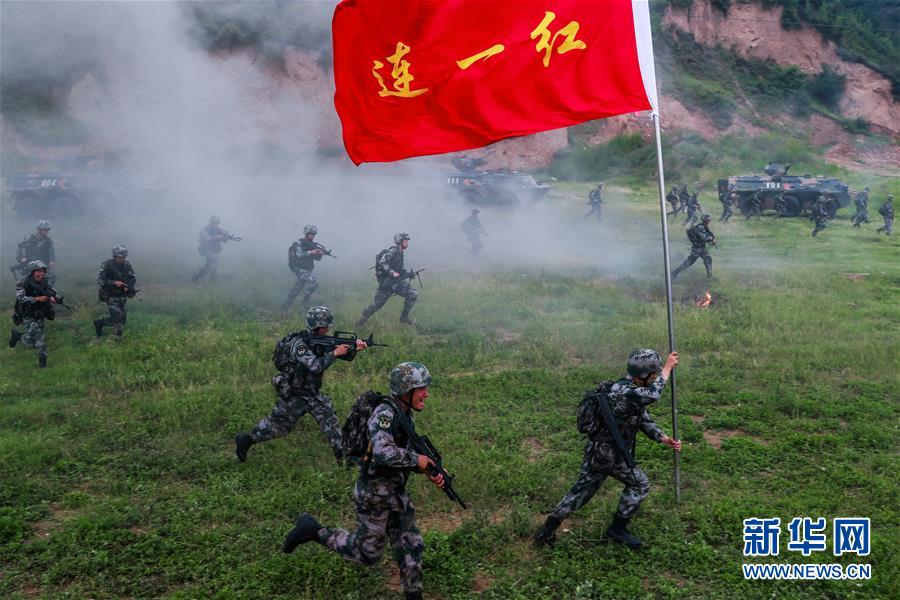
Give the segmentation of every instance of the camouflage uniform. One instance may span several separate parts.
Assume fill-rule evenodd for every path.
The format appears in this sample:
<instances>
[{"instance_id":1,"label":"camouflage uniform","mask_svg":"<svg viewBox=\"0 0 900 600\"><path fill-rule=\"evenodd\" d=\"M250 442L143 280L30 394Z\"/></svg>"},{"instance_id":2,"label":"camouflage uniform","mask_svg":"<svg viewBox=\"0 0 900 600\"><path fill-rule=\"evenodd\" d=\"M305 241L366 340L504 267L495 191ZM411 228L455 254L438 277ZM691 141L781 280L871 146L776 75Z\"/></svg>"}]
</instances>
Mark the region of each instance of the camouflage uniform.
<instances>
[{"instance_id":1,"label":"camouflage uniform","mask_svg":"<svg viewBox=\"0 0 900 600\"><path fill-rule=\"evenodd\" d=\"M812 217L815 222L815 227L811 235L816 236L818 232L826 228L829 215L827 208L829 201L824 195L820 195L816 201L812 208Z\"/></svg>"},{"instance_id":2,"label":"camouflage uniform","mask_svg":"<svg viewBox=\"0 0 900 600\"><path fill-rule=\"evenodd\" d=\"M748 206L748 210L744 220L749 220L753 216L755 216L757 221L761 220L763 201L759 192L755 192L751 197Z\"/></svg>"},{"instance_id":3,"label":"camouflage uniform","mask_svg":"<svg viewBox=\"0 0 900 600\"><path fill-rule=\"evenodd\" d=\"M877 229L876 231L879 232L885 231L886 235L891 235L894 220L893 197L891 194L887 199L883 205L878 210L879 214L884 218L884 226Z\"/></svg>"},{"instance_id":4,"label":"camouflage uniform","mask_svg":"<svg viewBox=\"0 0 900 600\"><path fill-rule=\"evenodd\" d=\"M673 270L672 275L673 280L681 272L696 262L697 258L702 259L707 273L707 277L712 278L712 259L706 248L707 245L717 243L715 237L708 226L708 215L705 215L703 222L695 225L688 230L688 237L692 244L690 254L680 266Z\"/></svg>"},{"instance_id":5,"label":"camouflage uniform","mask_svg":"<svg viewBox=\"0 0 900 600\"><path fill-rule=\"evenodd\" d=\"M207 260L199 272L194 275L193 280L196 281L208 274L210 275L210 280L215 280L220 260L219 254L222 252L222 241L219 236L228 237L229 233L217 226L217 222L212 222L200 231L198 238L198 253Z\"/></svg>"},{"instance_id":6,"label":"camouflage uniform","mask_svg":"<svg viewBox=\"0 0 900 600\"><path fill-rule=\"evenodd\" d=\"M406 482L410 472L417 470L418 454L408 448L407 437L397 423L397 419L406 419L414 427L412 415L404 413L398 400L389 396L373 412L367 423L371 445L371 459L362 465L353 495L357 516L357 529L353 532L337 528L322 528L318 534L320 543L346 559L367 566L375 564L383 554L386 534L390 541L394 556L399 568L401 583L406 594L422 592L422 565L424 542L415 520L415 509L405 489Z\"/></svg>"},{"instance_id":7,"label":"camouflage uniform","mask_svg":"<svg viewBox=\"0 0 900 600\"><path fill-rule=\"evenodd\" d=\"M688 193L687 186L683 185L678 192L678 196L680 207L680 212L687 212L689 202L690 198L690 194Z\"/></svg>"},{"instance_id":8,"label":"camouflage uniform","mask_svg":"<svg viewBox=\"0 0 900 600\"><path fill-rule=\"evenodd\" d=\"M721 199L721 202L723 206L723 211L718 222L727 223L733 214L733 208L735 197L731 191L724 193Z\"/></svg>"},{"instance_id":9,"label":"camouflage uniform","mask_svg":"<svg viewBox=\"0 0 900 600\"><path fill-rule=\"evenodd\" d=\"M678 214L680 208L679 203L677 188L673 187L669 193L665 197L666 201L671 205L672 209L672 217Z\"/></svg>"},{"instance_id":10,"label":"camouflage uniform","mask_svg":"<svg viewBox=\"0 0 900 600\"><path fill-rule=\"evenodd\" d=\"M56 278L50 265L56 261L54 246L52 239L47 235L43 235L35 232L17 245L16 256L17 263L10 268L14 276L18 273L24 276L28 274L26 272L28 263L32 261L38 260L44 263L47 267L46 280L52 285ZM46 227L49 231L49 223L45 221L41 221L38 226L46 224Z\"/></svg>"},{"instance_id":11,"label":"camouflage uniform","mask_svg":"<svg viewBox=\"0 0 900 600\"><path fill-rule=\"evenodd\" d=\"M352 346L347 355L335 357L333 352L325 352L321 346L310 346L308 342L309 332L304 332L294 340L291 349L291 363L295 366L291 375L276 375L271 382L280 398L269 416L260 420L249 434L253 444L284 436L290 432L302 416L309 413L314 417L331 446L336 457L342 458L341 431L331 399L326 395L320 393L325 371L338 359L351 361L355 358L356 350Z\"/></svg>"},{"instance_id":12,"label":"camouflage uniform","mask_svg":"<svg viewBox=\"0 0 900 600\"><path fill-rule=\"evenodd\" d=\"M476 254L482 249L481 235L486 233L478 217L479 212L475 209L472 214L461 223L461 227L467 238L471 246L471 250L472 254Z\"/></svg>"},{"instance_id":13,"label":"camouflage uniform","mask_svg":"<svg viewBox=\"0 0 900 600\"><path fill-rule=\"evenodd\" d=\"M36 298L42 296L51 296L55 295L51 285L46 278L40 282L34 280L31 273L16 283L16 304L17 312L21 319L21 324L25 331L21 336L21 340L25 345L36 349L39 357L46 357L48 354L44 336L44 319L53 319L55 315L52 302L36 302ZM19 338L14 329L13 338Z\"/></svg>"},{"instance_id":14,"label":"camouflage uniform","mask_svg":"<svg viewBox=\"0 0 900 600\"><path fill-rule=\"evenodd\" d=\"M309 304L311 296L318 287L318 283L313 273L315 262L321 260L323 256L309 253L318 248L316 243L303 237L292 244L289 249L289 267L296 276L297 281L290 291L282 308L288 308L302 291L306 290L302 301L303 305Z\"/></svg>"},{"instance_id":15,"label":"camouflage uniform","mask_svg":"<svg viewBox=\"0 0 900 600\"><path fill-rule=\"evenodd\" d=\"M402 277L396 278L390 276L391 271L404 275L404 251L399 242L392 247L384 250L376 266L376 279L379 285L372 303L363 310L362 315L358 323L361 325L376 312L383 307L393 294L404 298L404 304L400 319L404 322L408 320L410 311L417 299L418 292L411 284L411 279Z\"/></svg>"},{"instance_id":16,"label":"camouflage uniform","mask_svg":"<svg viewBox=\"0 0 900 600\"><path fill-rule=\"evenodd\" d=\"M587 218L595 214L599 221L602 217L602 207L603 201L602 192L602 184L600 184L589 193L589 199L588 203L591 208L590 212L584 217Z\"/></svg>"},{"instance_id":17,"label":"camouflage uniform","mask_svg":"<svg viewBox=\"0 0 900 600\"><path fill-rule=\"evenodd\" d=\"M626 485L621 495L616 515L628 519L634 516L650 489L649 479L638 466L631 470L622 458L610 433L605 429L594 439L587 440L582 467L577 481L551 514L561 521L583 506L591 499L609 475ZM620 426L626 446L633 450L638 429L649 438L658 442L664 434L647 412L646 407L659 399L666 382L660 375L647 387L639 387L630 375L614 384L608 395L609 404Z\"/></svg>"},{"instance_id":18,"label":"camouflage uniform","mask_svg":"<svg viewBox=\"0 0 900 600\"><path fill-rule=\"evenodd\" d=\"M856 212L851 220L854 227L860 227L862 222L869 223L868 212L868 187L863 191L858 193L854 201L856 209Z\"/></svg>"},{"instance_id":19,"label":"camouflage uniform","mask_svg":"<svg viewBox=\"0 0 900 600\"><path fill-rule=\"evenodd\" d=\"M684 225L692 225L696 223L702 210L698 200L699 192L694 192L689 198L687 206L687 212L688 212L686 220L684 221Z\"/></svg>"},{"instance_id":20,"label":"camouflage uniform","mask_svg":"<svg viewBox=\"0 0 900 600\"><path fill-rule=\"evenodd\" d=\"M121 265L117 264L114 257L102 262L97 281L99 288L99 299L107 305L109 316L95 321L94 323L99 335L103 326L110 326L114 327L116 335L121 337L127 320L127 299L135 295L136 276L131 265L127 260ZM124 282L128 290L127 292L116 286L113 282L118 280Z\"/></svg>"}]
</instances>

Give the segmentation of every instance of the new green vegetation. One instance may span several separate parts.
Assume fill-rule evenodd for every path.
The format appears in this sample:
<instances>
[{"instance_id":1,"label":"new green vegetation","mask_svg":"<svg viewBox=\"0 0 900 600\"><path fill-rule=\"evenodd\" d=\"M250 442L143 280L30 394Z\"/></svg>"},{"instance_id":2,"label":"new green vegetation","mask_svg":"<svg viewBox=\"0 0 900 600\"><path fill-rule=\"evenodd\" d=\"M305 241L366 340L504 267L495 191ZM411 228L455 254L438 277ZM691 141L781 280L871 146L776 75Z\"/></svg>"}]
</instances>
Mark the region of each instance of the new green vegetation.
<instances>
[{"instance_id":1,"label":"new green vegetation","mask_svg":"<svg viewBox=\"0 0 900 600\"><path fill-rule=\"evenodd\" d=\"M445 273L433 268L415 310L418 328L395 328L400 306L388 305L368 325L388 345L329 372L325 387L343 416L358 393L369 388L385 391L388 370L399 361L421 360L434 374L432 394L417 426L440 447L470 510L462 512L421 477L410 487L426 542L426 595L435 598L891 598L898 570L898 326L900 319L898 240L851 228L846 214L813 240L806 219L714 226L722 250L714 252L718 304L706 310L681 302L707 287L700 268L684 273L675 286L683 470L683 503L674 505L671 452L642 438L636 452L654 487L632 527L648 547L639 554L601 541L621 487L611 482L564 527L554 549L534 551L529 536L578 474L583 441L575 429L575 411L582 392L599 380L621 375L630 348L667 346L660 264L639 264L631 277L612 277L603 270L606 257L583 245L597 267ZM352 524L351 473L338 468L314 421L304 418L290 436L255 448L244 465L234 458L233 437L271 409L272 346L285 332L302 327L302 315L274 311L290 283L258 289L258 281L286 274L222 266L227 284L194 289L181 259L132 256L142 281L144 301L133 303L125 340L94 339L90 321L98 313L88 235L67 245L89 267L71 268L59 284L76 308L48 326L51 367L38 372L32 351L2 349L0 361L0 597L21 599L146 598L387 598L399 595L396 569L389 557L374 569L357 568L311 544L284 556L278 546L299 510L308 510L328 523ZM741 577L742 518L870 516L873 550L865 559L783 552L778 562L871 563L872 581L748 582ZM635 244L658 245L658 210L652 190L608 187L605 218ZM323 271L321 301L335 309L338 325L350 325L372 294L368 277L343 282ZM573 220L573 234L591 238L595 224L577 224L589 185L567 183L553 202ZM672 233L673 262L686 255L688 242L677 224ZM662 428L672 430L668 401L651 409ZM11 298L10 281L2 281L2 298ZM700 195L704 206L716 204L711 194Z\"/></svg>"}]
</instances>

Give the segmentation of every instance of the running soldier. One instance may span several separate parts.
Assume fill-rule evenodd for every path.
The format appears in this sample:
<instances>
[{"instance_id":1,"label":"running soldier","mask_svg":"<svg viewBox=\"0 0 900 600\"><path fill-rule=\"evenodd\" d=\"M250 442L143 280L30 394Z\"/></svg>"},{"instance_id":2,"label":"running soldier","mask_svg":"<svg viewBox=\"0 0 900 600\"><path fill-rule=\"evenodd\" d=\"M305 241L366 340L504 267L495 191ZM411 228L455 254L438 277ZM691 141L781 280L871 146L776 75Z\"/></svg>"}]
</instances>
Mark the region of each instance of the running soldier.
<instances>
[{"instance_id":1,"label":"running soldier","mask_svg":"<svg viewBox=\"0 0 900 600\"><path fill-rule=\"evenodd\" d=\"M687 230L687 236L692 245L689 257L678 267L671 272L672 279L675 279L679 273L691 266L698 258L702 258L707 274L707 278L712 278L712 259L706 247L708 245L713 245L717 247L717 242L715 237L709 228L709 224L711 217L708 213L704 213L701 219L701 223L695 225Z\"/></svg>"},{"instance_id":2,"label":"running soldier","mask_svg":"<svg viewBox=\"0 0 900 600\"><path fill-rule=\"evenodd\" d=\"M729 186L728 190L720 194L720 199L723 209L719 221L726 224L733 214L733 206L736 199L736 195L733 187Z\"/></svg>"},{"instance_id":3,"label":"running soldier","mask_svg":"<svg viewBox=\"0 0 900 600\"><path fill-rule=\"evenodd\" d=\"M870 222L868 216L868 198L869 188L867 185L862 192L857 193L854 201L856 209L856 212L851 220L854 227L859 227L864 222L868 224Z\"/></svg>"},{"instance_id":4,"label":"running soldier","mask_svg":"<svg viewBox=\"0 0 900 600\"><path fill-rule=\"evenodd\" d=\"M884 231L888 237L892 232L892 228L894 220L893 195L889 195L884 203L879 207L878 211L884 220L884 226L877 229L876 232L880 232Z\"/></svg>"},{"instance_id":5,"label":"running soldier","mask_svg":"<svg viewBox=\"0 0 900 600\"><path fill-rule=\"evenodd\" d=\"M481 235L487 235L479 219L480 209L472 209L470 216L461 223L461 228L465 234L471 246L471 253L476 254L482 249Z\"/></svg>"},{"instance_id":6,"label":"running soldier","mask_svg":"<svg viewBox=\"0 0 900 600\"><path fill-rule=\"evenodd\" d=\"M136 275L130 263L126 259L129 250L123 245L117 244L112 247L112 257L101 264L101 268L97 280L99 301L106 303L109 313L109 317L93 320L97 338L102 336L104 326L113 326L118 339L122 337L127 318L127 300L134 297L138 291L136 287Z\"/></svg>"},{"instance_id":7,"label":"running soldier","mask_svg":"<svg viewBox=\"0 0 900 600\"><path fill-rule=\"evenodd\" d=\"M331 310L323 306L309 308L306 317L308 329L287 336L276 345L275 362L281 373L271 380L279 399L269 416L260 420L249 433L241 432L235 436L236 454L240 462L245 462L251 445L288 435L302 416L308 413L312 414L331 446L334 454L339 463L344 459L340 429L333 404L330 398L320 392L325 371L337 360L352 361L357 353L368 348L364 340L358 339L355 347L339 345L331 349L316 343L313 337L326 335L335 322Z\"/></svg>"},{"instance_id":8,"label":"running soldier","mask_svg":"<svg viewBox=\"0 0 900 600\"><path fill-rule=\"evenodd\" d=\"M31 261L40 261L45 264L47 271L45 278L51 286L57 278L52 271L56 259L53 242L49 235L51 224L48 220L40 220L36 226L36 232L18 244L16 254L16 264L9 268L16 280L27 274L27 270Z\"/></svg>"},{"instance_id":9,"label":"running soldier","mask_svg":"<svg viewBox=\"0 0 900 600\"><path fill-rule=\"evenodd\" d=\"M828 207L830 206L831 200L827 194L820 194L811 209L811 218L815 221L815 226L811 236L815 237L819 231L823 230L826 228L829 217Z\"/></svg>"},{"instance_id":10,"label":"running soldier","mask_svg":"<svg viewBox=\"0 0 900 600\"><path fill-rule=\"evenodd\" d=\"M35 348L38 354L38 364L40 368L46 367L48 353L44 337L44 320L53 320L55 316L54 307L58 300L58 296L49 283L47 276L47 267L42 261L36 260L29 263L26 267L27 275L16 283L16 298L13 317L14 325L22 325L25 330L24 334L13 327L9 341L9 347L15 347L20 340L27 346Z\"/></svg>"},{"instance_id":11,"label":"running soldier","mask_svg":"<svg viewBox=\"0 0 900 600\"><path fill-rule=\"evenodd\" d=\"M222 244L228 241L241 241L241 238L232 235L219 227L221 220L218 216L212 215L209 220L209 224L200 231L198 238L198 253L205 258L206 262L199 272L193 276L193 281L197 281L207 274L210 276L210 281L215 281L220 260L219 255L222 250Z\"/></svg>"},{"instance_id":12,"label":"running soldier","mask_svg":"<svg viewBox=\"0 0 900 600\"><path fill-rule=\"evenodd\" d=\"M390 374L390 396L382 397L382 402L375 407L367 422L369 449L361 464L353 495L357 518L357 528L355 532L322 526L308 512L301 513L286 538L282 548L284 553L292 553L299 544L315 541L349 561L368 566L376 564L384 552L386 536L389 540L400 572L400 579L407 600L420 600L422 596L422 565L424 542L416 523L415 509L405 488L410 472L425 473L438 489L444 486L443 475L430 475L426 469L434 464L427 456L416 453L410 446L407 428L414 432L413 412L423 411L432 379L427 368L420 363L406 362L395 367Z\"/></svg>"},{"instance_id":13,"label":"running soldier","mask_svg":"<svg viewBox=\"0 0 900 600\"><path fill-rule=\"evenodd\" d=\"M295 275L297 280L281 308L285 310L289 308L299 294L306 290L301 302L304 308L308 306L312 295L319 285L313 273L315 262L321 260L326 252L314 240L319 231L315 225L306 225L303 229L303 237L294 242L288 249L288 266Z\"/></svg>"},{"instance_id":14,"label":"running soldier","mask_svg":"<svg viewBox=\"0 0 900 600\"><path fill-rule=\"evenodd\" d=\"M687 207L687 217L683 224L684 226L697 224L699 216L702 212L702 209L698 201L699 191L696 191L689 197Z\"/></svg>"},{"instance_id":15,"label":"running soldier","mask_svg":"<svg viewBox=\"0 0 900 600\"><path fill-rule=\"evenodd\" d=\"M404 304L399 321L408 324L414 324L413 320L409 318L409 313L416 301L419 292L410 283L416 272L404 270L404 252L408 247L411 237L406 233L397 233L394 237L394 245L381 251L376 257L375 274L379 286L376 292L372 303L364 309L360 318L356 324L357 328L362 327L373 314L383 307L392 295L397 295L404 298Z\"/></svg>"},{"instance_id":16,"label":"running soldier","mask_svg":"<svg viewBox=\"0 0 900 600\"><path fill-rule=\"evenodd\" d=\"M587 204L589 204L591 208L589 212L584 218L588 218L595 214L599 221L602 217L603 193L603 183L598 183L595 189L592 190L589 194L589 198Z\"/></svg>"},{"instance_id":17,"label":"running soldier","mask_svg":"<svg viewBox=\"0 0 900 600\"><path fill-rule=\"evenodd\" d=\"M659 400L665 384L678 361L678 353L672 352L662 368L659 354L651 349L633 350L628 357L627 376L614 383L606 382L594 393L589 393L581 403L588 408L585 426L579 423L579 429L588 435L582 466L578 479L533 537L536 547L555 542L555 531L567 517L586 504L594 495L607 477L611 476L625 485L612 523L606 532L606 537L633 550L641 547L641 542L626 529L650 490L650 482L644 471L633 463L633 450L638 429L648 437L680 452L683 443L666 435L653 420L647 410L647 406ZM597 405L600 401L608 403L609 411Z\"/></svg>"},{"instance_id":18,"label":"running soldier","mask_svg":"<svg viewBox=\"0 0 900 600\"><path fill-rule=\"evenodd\" d=\"M760 192L755 192L750 198L747 204L747 210L745 218L745 221L750 219L751 217L755 216L757 221L760 221L762 213L763 201Z\"/></svg>"},{"instance_id":19,"label":"running soldier","mask_svg":"<svg viewBox=\"0 0 900 600\"><path fill-rule=\"evenodd\" d=\"M678 192L678 196L680 205L680 212L687 212L690 196L687 185L683 184Z\"/></svg>"},{"instance_id":20,"label":"running soldier","mask_svg":"<svg viewBox=\"0 0 900 600\"><path fill-rule=\"evenodd\" d=\"M676 186L673 186L671 190L665 197L666 201L671 205L672 209L671 215L673 216L677 215L680 209L679 202L678 191Z\"/></svg>"}]
</instances>

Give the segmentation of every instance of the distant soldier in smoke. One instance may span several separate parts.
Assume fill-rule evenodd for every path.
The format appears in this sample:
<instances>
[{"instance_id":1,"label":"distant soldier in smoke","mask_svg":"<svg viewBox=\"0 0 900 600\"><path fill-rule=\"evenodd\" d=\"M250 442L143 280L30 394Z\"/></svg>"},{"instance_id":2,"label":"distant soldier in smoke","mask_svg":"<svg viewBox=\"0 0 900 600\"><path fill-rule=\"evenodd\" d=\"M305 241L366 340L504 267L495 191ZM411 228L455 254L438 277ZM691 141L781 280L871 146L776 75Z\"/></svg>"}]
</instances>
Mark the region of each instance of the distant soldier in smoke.
<instances>
[{"instance_id":1,"label":"distant soldier in smoke","mask_svg":"<svg viewBox=\"0 0 900 600\"><path fill-rule=\"evenodd\" d=\"M697 190L689 196L687 207L687 217L684 222L684 226L696 224L702 211L702 209L698 199L699 194L699 190Z\"/></svg>"},{"instance_id":2,"label":"distant soldier in smoke","mask_svg":"<svg viewBox=\"0 0 900 600\"><path fill-rule=\"evenodd\" d=\"M725 191L720 193L720 201L722 205L722 213L718 222L727 223L733 214L733 207L736 197L733 186L731 186Z\"/></svg>"},{"instance_id":3,"label":"distant soldier in smoke","mask_svg":"<svg viewBox=\"0 0 900 600\"><path fill-rule=\"evenodd\" d=\"M36 232L18 244L16 254L16 264L9 269L17 279L26 274L30 261L41 261L47 269L45 278L51 286L54 282L56 277L52 270L56 259L53 242L49 235L51 224L48 220L40 220L36 226Z\"/></svg>"},{"instance_id":4,"label":"distant soldier in smoke","mask_svg":"<svg viewBox=\"0 0 900 600\"><path fill-rule=\"evenodd\" d=\"M312 295L318 287L318 283L313 273L316 261L321 261L326 251L314 240L319 231L315 225L306 225L303 229L303 237L294 242L288 249L288 266L295 275L297 279L281 309L287 309L301 292L305 291L302 301L304 307L308 306Z\"/></svg>"},{"instance_id":5,"label":"distant soldier in smoke","mask_svg":"<svg viewBox=\"0 0 900 600\"><path fill-rule=\"evenodd\" d=\"M586 394L579 408L578 422L580 431L588 436L579 477L570 491L566 494L533 537L535 546L551 545L555 540L555 531L567 517L583 506L593 497L608 476L625 484L612 523L606 531L606 537L631 549L641 548L641 542L626 529L649 492L650 482L643 470L633 462L633 451L638 430L649 438L680 452L682 448L682 442L665 434L652 419L646 407L658 401L671 372L678 365L678 354L674 352L669 355L664 366L657 351L647 349L633 350L628 357L626 377L616 382L604 382L596 391Z\"/></svg>"},{"instance_id":6,"label":"distant soldier in smoke","mask_svg":"<svg viewBox=\"0 0 900 600\"><path fill-rule=\"evenodd\" d=\"M288 335L276 345L274 359L280 374L271 379L279 399L269 416L260 420L251 431L238 433L235 438L237 459L244 463L251 445L288 435L302 416L308 413L314 417L331 446L337 460L341 462L345 456L342 447L341 431L331 399L320 392L325 371L337 360L352 361L357 353L367 348L367 344L361 339L356 341L355 347L340 345L331 348L315 343L315 336L326 336L334 323L332 311L323 305L309 308L306 317L308 330Z\"/></svg>"},{"instance_id":7,"label":"distant soldier in smoke","mask_svg":"<svg viewBox=\"0 0 900 600\"><path fill-rule=\"evenodd\" d=\"M117 244L112 247L112 257L102 263L97 281L99 289L98 297L100 301L106 303L109 313L109 317L98 319L93 321L97 338L102 336L104 326L113 326L117 337L121 338L127 319L127 300L137 294L135 273L129 261L127 261L128 251L124 245Z\"/></svg>"},{"instance_id":8,"label":"distant soldier in smoke","mask_svg":"<svg viewBox=\"0 0 900 600\"><path fill-rule=\"evenodd\" d=\"M885 231L886 235L891 235L894 218L893 199L893 195L889 195L886 200L878 210L879 214L884 218L884 226L877 229L876 231L879 232Z\"/></svg>"},{"instance_id":9,"label":"distant soldier in smoke","mask_svg":"<svg viewBox=\"0 0 900 600\"><path fill-rule=\"evenodd\" d=\"M416 273L404 269L404 252L408 247L411 237L406 233L397 233L394 237L394 246L380 251L376 257L375 273L378 287L372 303L364 309L360 318L356 324L357 328L364 326L367 320L376 312L383 307L392 295L397 295L404 298L404 304L400 319L401 323L414 324L408 315L416 301L418 294L417 290L410 284Z\"/></svg>"},{"instance_id":10,"label":"distant soldier in smoke","mask_svg":"<svg viewBox=\"0 0 900 600\"><path fill-rule=\"evenodd\" d=\"M815 237L819 231L825 230L830 213L828 209L831 204L831 200L829 194L820 194L811 209L811 217L816 223L811 235Z\"/></svg>"},{"instance_id":11,"label":"distant soldier in smoke","mask_svg":"<svg viewBox=\"0 0 900 600\"><path fill-rule=\"evenodd\" d=\"M857 193L854 201L856 209L856 212L851 220L854 227L860 227L861 223L869 223L868 212L868 198L869 188L867 185L862 192Z\"/></svg>"},{"instance_id":12,"label":"distant soldier in smoke","mask_svg":"<svg viewBox=\"0 0 900 600\"><path fill-rule=\"evenodd\" d=\"M747 208L747 212L745 217L745 221L750 219L751 217L755 216L757 221L761 220L763 202L761 194L758 190L750 197Z\"/></svg>"},{"instance_id":13,"label":"distant soldier in smoke","mask_svg":"<svg viewBox=\"0 0 900 600\"><path fill-rule=\"evenodd\" d=\"M427 368L422 363L406 362L396 366L390 373L390 396L374 396L382 401L373 408L368 419L361 424L366 434L368 450L361 464L353 495L357 527L355 531L324 526L308 513L302 512L284 541L282 552L291 553L301 544L315 542L349 561L366 566L377 565L389 540L398 567L400 581L406 600L422 600L424 541L416 522L416 513L406 488L411 472L425 474L436 487L443 488L446 483L442 473L432 473L434 463L431 458L414 450L410 439L416 434L413 414L424 409L432 378ZM371 591L364 596L375 597Z\"/></svg>"},{"instance_id":14,"label":"distant soldier in smoke","mask_svg":"<svg viewBox=\"0 0 900 600\"><path fill-rule=\"evenodd\" d=\"M679 190L678 193L679 202L680 206L679 207L681 212L687 212L690 195L688 191L688 186L684 183Z\"/></svg>"},{"instance_id":15,"label":"distant soldier in smoke","mask_svg":"<svg viewBox=\"0 0 900 600\"><path fill-rule=\"evenodd\" d=\"M665 198L667 202L671 205L672 211L671 215L673 216L677 215L680 209L679 202L678 190L676 186L673 186L671 190L666 194Z\"/></svg>"},{"instance_id":16,"label":"distant soldier in smoke","mask_svg":"<svg viewBox=\"0 0 900 600\"><path fill-rule=\"evenodd\" d=\"M603 183L598 183L596 187L589 193L589 198L587 203L589 204L591 208L589 212L585 217L586 219L595 214L599 221L602 217L603 193Z\"/></svg>"},{"instance_id":17,"label":"distant soldier in smoke","mask_svg":"<svg viewBox=\"0 0 900 600\"><path fill-rule=\"evenodd\" d=\"M193 276L193 281L197 281L207 274L210 276L210 282L215 280L219 263L219 255L222 250L222 244L230 240L235 241L241 241L241 238L232 235L219 227L221 220L218 216L212 215L209 220L209 224L200 231L198 238L198 253L206 258L206 262L200 271Z\"/></svg>"},{"instance_id":18,"label":"distant soldier in smoke","mask_svg":"<svg viewBox=\"0 0 900 600\"><path fill-rule=\"evenodd\" d=\"M479 219L480 209L472 209L470 216L465 219L461 224L461 229L465 234L471 246L471 253L476 254L482 249L481 235L487 235Z\"/></svg>"},{"instance_id":19,"label":"distant soldier in smoke","mask_svg":"<svg viewBox=\"0 0 900 600\"><path fill-rule=\"evenodd\" d=\"M702 259L707 272L707 278L712 278L712 259L708 252L706 245L712 245L717 246L717 240L709 228L711 217L708 213L704 213L701 218L701 222L688 229L687 236L692 245L689 257L678 267L672 271L672 277L673 279L684 270L696 262L697 259Z\"/></svg>"},{"instance_id":20,"label":"distant soldier in smoke","mask_svg":"<svg viewBox=\"0 0 900 600\"><path fill-rule=\"evenodd\" d=\"M38 364L40 368L46 367L48 353L44 337L44 320L53 320L55 316L54 307L58 300L57 294L50 284L46 276L48 267L40 260L34 260L27 264L25 268L27 275L16 283L16 297L13 320L16 325L22 325L25 330L24 334L13 327L9 341L9 347L15 347L20 340L27 346L35 348L38 354Z\"/></svg>"}]
</instances>

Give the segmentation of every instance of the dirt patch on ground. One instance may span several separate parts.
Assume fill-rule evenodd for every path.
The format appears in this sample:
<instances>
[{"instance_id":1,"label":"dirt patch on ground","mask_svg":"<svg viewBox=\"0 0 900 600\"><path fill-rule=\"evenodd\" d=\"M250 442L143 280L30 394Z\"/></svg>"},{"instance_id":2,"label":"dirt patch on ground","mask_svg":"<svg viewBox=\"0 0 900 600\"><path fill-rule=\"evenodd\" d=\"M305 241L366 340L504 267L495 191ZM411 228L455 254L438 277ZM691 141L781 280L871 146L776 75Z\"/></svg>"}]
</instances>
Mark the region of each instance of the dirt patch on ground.
<instances>
[{"instance_id":1,"label":"dirt patch on ground","mask_svg":"<svg viewBox=\"0 0 900 600\"><path fill-rule=\"evenodd\" d=\"M716 449L721 449L722 445L724 439L738 437L742 437L750 439L764 446L770 445L768 441L739 430L725 429L727 430L707 430L703 432L703 436L704 440Z\"/></svg>"},{"instance_id":2,"label":"dirt patch on ground","mask_svg":"<svg viewBox=\"0 0 900 600\"><path fill-rule=\"evenodd\" d=\"M696 424L702 423L704 419L704 417L696 415L690 415L689 417L692 422Z\"/></svg>"},{"instance_id":3,"label":"dirt patch on ground","mask_svg":"<svg viewBox=\"0 0 900 600\"><path fill-rule=\"evenodd\" d=\"M869 274L867 273L844 273L844 275L848 280L856 282L864 281Z\"/></svg>"},{"instance_id":4,"label":"dirt patch on ground","mask_svg":"<svg viewBox=\"0 0 900 600\"><path fill-rule=\"evenodd\" d=\"M46 519L36 522L32 524L32 529L35 536L44 539L48 539L52 536L53 532L59 529L65 520L80 514L77 510L63 508L59 505L54 503L50 505L51 515Z\"/></svg>"},{"instance_id":5,"label":"dirt patch on ground","mask_svg":"<svg viewBox=\"0 0 900 600\"><path fill-rule=\"evenodd\" d=\"M528 453L527 462L533 464L542 458L546 448L543 445L537 438L531 437L526 437L522 443L522 448Z\"/></svg>"},{"instance_id":6,"label":"dirt patch on ground","mask_svg":"<svg viewBox=\"0 0 900 600\"><path fill-rule=\"evenodd\" d=\"M472 590L478 593L484 592L486 590L491 586L494 580L493 578L479 571L473 576Z\"/></svg>"},{"instance_id":7,"label":"dirt patch on ground","mask_svg":"<svg viewBox=\"0 0 900 600\"><path fill-rule=\"evenodd\" d=\"M498 326L495 330L496 335L498 340L506 343L519 341L522 337L521 333L512 332Z\"/></svg>"},{"instance_id":8,"label":"dirt patch on ground","mask_svg":"<svg viewBox=\"0 0 900 600\"><path fill-rule=\"evenodd\" d=\"M463 523L463 513L455 512L450 513L429 515L427 516L417 516L417 520L421 529L428 531L438 531L446 533L452 532L459 528Z\"/></svg>"}]
</instances>

